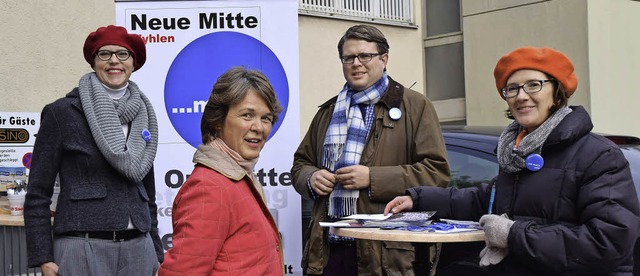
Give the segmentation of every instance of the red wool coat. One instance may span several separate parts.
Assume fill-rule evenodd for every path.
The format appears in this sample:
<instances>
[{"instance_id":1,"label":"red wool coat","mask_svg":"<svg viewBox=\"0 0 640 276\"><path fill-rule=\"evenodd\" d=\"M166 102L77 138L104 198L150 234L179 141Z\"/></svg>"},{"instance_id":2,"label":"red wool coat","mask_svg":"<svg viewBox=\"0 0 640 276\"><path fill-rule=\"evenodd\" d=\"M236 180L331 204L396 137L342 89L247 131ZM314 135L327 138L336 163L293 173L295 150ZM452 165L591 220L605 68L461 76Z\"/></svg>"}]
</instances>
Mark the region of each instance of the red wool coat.
<instances>
[{"instance_id":1,"label":"red wool coat","mask_svg":"<svg viewBox=\"0 0 640 276\"><path fill-rule=\"evenodd\" d=\"M181 188L174 200L172 214L173 236L173 247L165 253L165 259L159 270L159 275L174 275L178 276L193 275L283 275L283 259L281 241L276 225L263 198L260 184L256 182L226 154L219 151L208 145L200 145L194 157L195 167L191 175Z\"/></svg>"}]
</instances>

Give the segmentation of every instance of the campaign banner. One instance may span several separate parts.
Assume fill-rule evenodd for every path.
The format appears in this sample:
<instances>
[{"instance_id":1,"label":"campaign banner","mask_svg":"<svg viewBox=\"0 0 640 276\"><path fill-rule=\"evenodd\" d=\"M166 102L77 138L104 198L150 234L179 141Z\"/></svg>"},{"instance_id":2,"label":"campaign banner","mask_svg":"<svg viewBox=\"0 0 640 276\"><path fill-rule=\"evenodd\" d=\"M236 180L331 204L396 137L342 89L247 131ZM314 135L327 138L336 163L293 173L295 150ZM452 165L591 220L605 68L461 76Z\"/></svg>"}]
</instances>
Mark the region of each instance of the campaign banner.
<instances>
[{"instance_id":1,"label":"campaign banner","mask_svg":"<svg viewBox=\"0 0 640 276\"><path fill-rule=\"evenodd\" d=\"M269 209L274 217L284 240L285 274L302 275L300 264L302 246L300 197L293 188L290 172L294 153L299 143L299 101L297 1L293 0L259 1L150 1L116 2L116 24L125 27L130 33L139 34L146 44L147 60L143 67L130 77L150 99L158 116L159 130L159 142L155 168L160 233L165 250L171 248L171 210L174 197L193 169L192 158L196 148L201 142L200 125L203 110L214 83L223 72L234 66L241 66L262 71L269 79L284 110L279 117L260 156L255 172L264 188Z\"/></svg>"}]
</instances>

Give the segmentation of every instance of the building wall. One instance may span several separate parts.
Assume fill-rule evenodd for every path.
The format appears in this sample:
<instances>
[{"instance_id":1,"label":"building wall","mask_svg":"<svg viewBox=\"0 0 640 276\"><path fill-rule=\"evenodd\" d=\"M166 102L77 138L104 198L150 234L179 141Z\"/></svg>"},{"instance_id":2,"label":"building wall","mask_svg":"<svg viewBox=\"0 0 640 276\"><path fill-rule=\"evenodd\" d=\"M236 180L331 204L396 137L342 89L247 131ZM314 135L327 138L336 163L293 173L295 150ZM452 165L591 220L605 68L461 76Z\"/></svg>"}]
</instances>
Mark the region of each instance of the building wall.
<instances>
[{"instance_id":1,"label":"building wall","mask_svg":"<svg viewBox=\"0 0 640 276\"><path fill-rule=\"evenodd\" d=\"M640 78L640 36L638 30L640 23L640 2L625 0L611 0L607 1L595 0L588 0L588 21L589 31L588 36L590 69L589 74L591 94L591 113L595 128L598 132L611 133L629 134L640 137L640 111L638 107L640 100L640 90L635 85Z\"/></svg>"},{"instance_id":2,"label":"building wall","mask_svg":"<svg viewBox=\"0 0 640 276\"><path fill-rule=\"evenodd\" d=\"M516 48L524 45L549 46L564 52L574 61L580 85L569 103L584 105L591 114L596 131L628 134L640 136L640 120L635 120L640 94L635 93L634 81L640 71L640 38L637 34L637 28L640 24L640 2L628 0L462 0L467 124L472 125L505 125L511 122L502 115L507 104L498 96L493 77L493 69L497 60L503 55ZM2 38L0 44L4 62L0 69L1 96L0 111L39 112L44 105L64 95L76 85L81 75L92 70L82 57L82 46L87 34L98 27L115 23L115 2L100 0L68 0L62 1L23 0L19 1L3 1L0 5ZM305 133L319 105L337 93L344 82L336 48L338 40L347 28L359 22L299 15L301 136ZM411 28L377 25L385 34L391 46L388 69L390 76L410 87L415 81L414 90L425 93L423 33L423 1L414 1L414 14L418 28ZM437 111L446 117L447 108L441 108ZM447 106L437 102L435 106Z\"/></svg>"},{"instance_id":3,"label":"building wall","mask_svg":"<svg viewBox=\"0 0 640 276\"><path fill-rule=\"evenodd\" d=\"M584 105L589 111L590 103L587 22L587 6L584 0L541 1L525 0L516 1L496 0L463 0L463 22L466 88L467 125L506 125L512 121L504 117L504 111L507 107L506 103L498 94L493 73L496 63L501 56L519 47L526 46L551 47L563 52L573 61L579 83L578 90L570 100L570 104Z\"/></svg>"},{"instance_id":4,"label":"building wall","mask_svg":"<svg viewBox=\"0 0 640 276\"><path fill-rule=\"evenodd\" d=\"M338 42L346 30L351 26L365 23L309 16L300 15L298 21L299 25L300 83L300 108L301 138L306 133L319 105L338 94L345 82L342 72L342 65L339 59L337 47ZM411 88L424 94L424 67L421 29L380 25L375 25L384 33L390 46L387 68L388 74L395 80L408 87L415 83ZM416 11L416 18L421 18L420 12Z\"/></svg>"},{"instance_id":5,"label":"building wall","mask_svg":"<svg viewBox=\"0 0 640 276\"><path fill-rule=\"evenodd\" d=\"M594 125L594 131L606 133L616 133L640 136L640 120L631 119L639 115L636 105L640 101L640 97L631 84L637 79L640 71L640 50L637 46L640 42L640 38L637 34L637 26L640 26L640 2L627 0L483 0L463 0L463 20L467 124L472 125L506 125L511 122L503 116L507 104L499 97L494 81L493 70L498 59L503 55L518 47L529 45L541 47L551 47L563 52L573 61L578 80L578 89L569 102L572 105L582 105L590 112Z\"/></svg>"},{"instance_id":6,"label":"building wall","mask_svg":"<svg viewBox=\"0 0 640 276\"><path fill-rule=\"evenodd\" d=\"M115 23L115 1L93 0L67 0L63 2L35 0L22 0L20 1L5 1L0 4L1 24L3 38L0 42L0 50L3 54L4 64L0 68L0 81L2 89L1 111L32 112L40 112L44 105L63 96L76 86L80 77L93 69L84 61L82 53L83 44L88 33L101 26ZM338 93L345 82L337 52L337 43L344 32L351 26L362 22L349 21L301 15L299 19L300 66L301 136L305 133L319 105ZM424 92L424 67L421 28L412 28L377 25L387 37L390 47L388 70L392 77L406 86L410 86L415 82L413 89L420 92ZM415 1L415 17L420 25L421 11L421 1ZM131 76L135 81L135 73Z\"/></svg>"},{"instance_id":7,"label":"building wall","mask_svg":"<svg viewBox=\"0 0 640 276\"><path fill-rule=\"evenodd\" d=\"M95 0L66 0L62 1L38 0L11 0L0 3L0 28L2 35L0 42L3 63L0 67L0 111L9 112L40 112L45 104L63 96L76 86L81 75L92 70L83 57L82 47L87 34L103 25L115 23L115 5L113 1Z\"/></svg>"}]
</instances>

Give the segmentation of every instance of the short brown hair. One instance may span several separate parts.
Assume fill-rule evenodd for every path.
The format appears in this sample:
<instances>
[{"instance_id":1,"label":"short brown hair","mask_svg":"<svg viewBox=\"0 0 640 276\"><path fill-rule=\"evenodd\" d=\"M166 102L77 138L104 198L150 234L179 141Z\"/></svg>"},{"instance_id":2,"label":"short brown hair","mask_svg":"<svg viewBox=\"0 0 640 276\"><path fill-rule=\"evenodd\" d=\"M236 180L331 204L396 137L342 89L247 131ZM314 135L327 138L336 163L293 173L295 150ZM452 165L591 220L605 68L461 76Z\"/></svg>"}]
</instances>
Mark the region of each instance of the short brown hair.
<instances>
[{"instance_id":1,"label":"short brown hair","mask_svg":"<svg viewBox=\"0 0 640 276\"><path fill-rule=\"evenodd\" d=\"M356 25L349 28L341 38L337 46L340 59L342 56L342 48L346 40L350 39L363 40L376 43L378 49L378 53L383 54L388 53L390 47L384 35L380 30L373 26L367 25Z\"/></svg>"},{"instance_id":2,"label":"short brown hair","mask_svg":"<svg viewBox=\"0 0 640 276\"><path fill-rule=\"evenodd\" d=\"M263 99L274 116L272 124L276 123L278 118L278 114L282 111L282 107L277 99L273 88L265 75L259 71L247 69L243 67L233 67L225 72L219 77L214 85L204 110L201 122L201 128L202 142L206 144L217 137L218 133L217 127L221 125L226 118L230 106L242 101L252 88Z\"/></svg>"}]
</instances>

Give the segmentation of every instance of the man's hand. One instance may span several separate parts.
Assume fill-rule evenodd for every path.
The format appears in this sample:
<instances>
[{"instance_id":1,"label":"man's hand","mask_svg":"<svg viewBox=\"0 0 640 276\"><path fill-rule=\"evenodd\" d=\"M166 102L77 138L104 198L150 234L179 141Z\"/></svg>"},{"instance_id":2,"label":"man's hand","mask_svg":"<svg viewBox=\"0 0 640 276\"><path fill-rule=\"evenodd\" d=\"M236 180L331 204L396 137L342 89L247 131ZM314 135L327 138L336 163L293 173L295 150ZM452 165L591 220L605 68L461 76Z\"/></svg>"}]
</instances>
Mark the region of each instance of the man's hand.
<instances>
[{"instance_id":1,"label":"man's hand","mask_svg":"<svg viewBox=\"0 0 640 276\"><path fill-rule=\"evenodd\" d=\"M58 275L58 266L56 263L52 262L48 262L40 265L40 268L43 276L54 276Z\"/></svg>"},{"instance_id":2,"label":"man's hand","mask_svg":"<svg viewBox=\"0 0 640 276\"><path fill-rule=\"evenodd\" d=\"M368 167L361 165L351 165L353 166L344 167L336 170L336 181L340 183L345 189L350 190L357 190L366 188L370 186L370 171Z\"/></svg>"},{"instance_id":3,"label":"man's hand","mask_svg":"<svg viewBox=\"0 0 640 276\"><path fill-rule=\"evenodd\" d=\"M332 192L336 181L336 175L324 169L317 171L313 173L310 179L310 185L313 190L317 195L322 196L327 195Z\"/></svg>"},{"instance_id":4,"label":"man's hand","mask_svg":"<svg viewBox=\"0 0 640 276\"><path fill-rule=\"evenodd\" d=\"M384 215L386 215L390 212L395 213L393 214L406 210L412 210L413 206L413 201L411 197L409 196L398 196L391 201L387 204L384 210Z\"/></svg>"}]
</instances>

